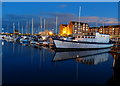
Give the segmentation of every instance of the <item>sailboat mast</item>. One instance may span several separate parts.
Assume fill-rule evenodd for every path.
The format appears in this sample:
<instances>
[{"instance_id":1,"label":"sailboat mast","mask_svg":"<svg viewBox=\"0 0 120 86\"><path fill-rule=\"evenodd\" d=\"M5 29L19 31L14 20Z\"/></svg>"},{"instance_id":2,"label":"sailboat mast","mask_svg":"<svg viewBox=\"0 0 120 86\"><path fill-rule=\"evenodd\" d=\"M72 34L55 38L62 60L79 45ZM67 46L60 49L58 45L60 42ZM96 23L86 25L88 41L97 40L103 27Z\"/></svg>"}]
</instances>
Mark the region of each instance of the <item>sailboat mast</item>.
<instances>
[{"instance_id":1,"label":"sailboat mast","mask_svg":"<svg viewBox=\"0 0 120 86\"><path fill-rule=\"evenodd\" d=\"M58 17L56 15L56 35L57 33L57 27L58 21Z\"/></svg>"},{"instance_id":2,"label":"sailboat mast","mask_svg":"<svg viewBox=\"0 0 120 86\"><path fill-rule=\"evenodd\" d=\"M45 31L45 26L46 20L44 18L44 29Z\"/></svg>"},{"instance_id":3,"label":"sailboat mast","mask_svg":"<svg viewBox=\"0 0 120 86\"><path fill-rule=\"evenodd\" d=\"M22 26L22 36L23 34L23 24Z\"/></svg>"},{"instance_id":4,"label":"sailboat mast","mask_svg":"<svg viewBox=\"0 0 120 86\"><path fill-rule=\"evenodd\" d=\"M27 32L28 26L28 22L26 20L26 35L28 31Z\"/></svg>"},{"instance_id":5,"label":"sailboat mast","mask_svg":"<svg viewBox=\"0 0 120 86\"><path fill-rule=\"evenodd\" d=\"M79 8L79 22L80 22L81 10L81 5Z\"/></svg>"},{"instance_id":6,"label":"sailboat mast","mask_svg":"<svg viewBox=\"0 0 120 86\"><path fill-rule=\"evenodd\" d=\"M13 32L14 34L15 27L15 23L13 23Z\"/></svg>"},{"instance_id":7,"label":"sailboat mast","mask_svg":"<svg viewBox=\"0 0 120 86\"><path fill-rule=\"evenodd\" d=\"M41 33L42 31L42 17L40 17L40 23Z\"/></svg>"},{"instance_id":8,"label":"sailboat mast","mask_svg":"<svg viewBox=\"0 0 120 86\"><path fill-rule=\"evenodd\" d=\"M18 21L18 32L20 32L20 23Z\"/></svg>"},{"instance_id":9,"label":"sailboat mast","mask_svg":"<svg viewBox=\"0 0 120 86\"><path fill-rule=\"evenodd\" d=\"M102 34L104 31L104 19L103 22L103 29Z\"/></svg>"},{"instance_id":10,"label":"sailboat mast","mask_svg":"<svg viewBox=\"0 0 120 86\"><path fill-rule=\"evenodd\" d=\"M80 22L81 10L81 5L79 8L79 21L78 19L80 31L81 33L82 31L81 27L80 29L81 24L80 26Z\"/></svg>"},{"instance_id":11,"label":"sailboat mast","mask_svg":"<svg viewBox=\"0 0 120 86\"><path fill-rule=\"evenodd\" d=\"M34 24L33 26L34 22L33 24L34 21L32 17L32 36L34 34L33 30L34 28Z\"/></svg>"}]
</instances>

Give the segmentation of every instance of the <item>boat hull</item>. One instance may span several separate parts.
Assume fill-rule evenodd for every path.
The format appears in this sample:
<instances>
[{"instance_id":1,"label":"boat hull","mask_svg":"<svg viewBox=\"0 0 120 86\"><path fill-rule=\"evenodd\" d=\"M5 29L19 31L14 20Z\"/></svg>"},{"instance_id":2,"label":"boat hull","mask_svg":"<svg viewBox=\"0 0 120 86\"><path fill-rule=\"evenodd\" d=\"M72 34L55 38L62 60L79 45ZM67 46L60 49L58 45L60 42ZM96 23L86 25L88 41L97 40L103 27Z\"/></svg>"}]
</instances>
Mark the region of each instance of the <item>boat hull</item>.
<instances>
[{"instance_id":1,"label":"boat hull","mask_svg":"<svg viewBox=\"0 0 120 86\"><path fill-rule=\"evenodd\" d=\"M108 48L113 46L113 44L107 43L98 43L84 42L77 42L73 41L59 40L54 40L55 48L60 49L76 49L74 50L79 49L99 49Z\"/></svg>"}]
</instances>

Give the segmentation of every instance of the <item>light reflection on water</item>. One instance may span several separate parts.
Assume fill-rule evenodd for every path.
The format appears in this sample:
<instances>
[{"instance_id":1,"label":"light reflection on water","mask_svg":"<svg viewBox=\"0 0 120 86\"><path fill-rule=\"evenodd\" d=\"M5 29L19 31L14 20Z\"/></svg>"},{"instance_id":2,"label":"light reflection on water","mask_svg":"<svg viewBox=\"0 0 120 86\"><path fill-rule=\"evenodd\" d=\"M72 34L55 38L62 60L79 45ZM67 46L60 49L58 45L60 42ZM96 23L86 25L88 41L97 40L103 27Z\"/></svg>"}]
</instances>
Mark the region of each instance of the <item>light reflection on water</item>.
<instances>
[{"instance_id":1,"label":"light reflection on water","mask_svg":"<svg viewBox=\"0 0 120 86\"><path fill-rule=\"evenodd\" d=\"M113 71L112 67L113 61L113 56L109 53L106 52L110 50L109 49L95 50L79 51L59 52L51 51L50 49L42 48L36 48L28 46L24 46L16 43L12 43L4 42L3 49L3 84L48 84L56 84L54 83L61 84L103 84L107 84L110 79L112 76Z\"/></svg>"}]
</instances>

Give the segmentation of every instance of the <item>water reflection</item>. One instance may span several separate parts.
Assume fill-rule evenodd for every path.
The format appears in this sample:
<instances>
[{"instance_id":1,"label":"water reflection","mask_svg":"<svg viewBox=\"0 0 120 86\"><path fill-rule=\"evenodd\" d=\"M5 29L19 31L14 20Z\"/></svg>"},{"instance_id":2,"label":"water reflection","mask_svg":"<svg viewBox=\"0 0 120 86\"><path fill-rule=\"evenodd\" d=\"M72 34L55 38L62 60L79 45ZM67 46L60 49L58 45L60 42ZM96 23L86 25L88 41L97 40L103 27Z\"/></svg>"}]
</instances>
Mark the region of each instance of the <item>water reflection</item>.
<instances>
[{"instance_id":1,"label":"water reflection","mask_svg":"<svg viewBox=\"0 0 120 86\"><path fill-rule=\"evenodd\" d=\"M36 48L28 46L24 46L16 43L13 44L13 43L4 42L3 51L3 85L6 84L22 84L20 83L28 84L32 84L35 86L34 84L58 84L101 84L101 83L104 84L112 77L112 71L111 67L113 60L112 56L108 53L107 52L111 49L92 50L81 51L63 52L52 52L48 49L44 48ZM98 65L85 65L88 63L86 63L87 61L93 63L91 64L96 64ZM80 62L84 62L85 64L80 64ZM101 64L97 64L99 63L101 63ZM71 60L66 60L69 59Z\"/></svg>"},{"instance_id":2,"label":"water reflection","mask_svg":"<svg viewBox=\"0 0 120 86\"><path fill-rule=\"evenodd\" d=\"M2 85L2 47L3 43L0 39L0 86Z\"/></svg>"},{"instance_id":3,"label":"water reflection","mask_svg":"<svg viewBox=\"0 0 120 86\"><path fill-rule=\"evenodd\" d=\"M113 64L113 74L109 81L108 80L108 85L111 86L119 86L120 84L120 80L119 82L120 78L120 54L112 53L113 59L114 57Z\"/></svg>"},{"instance_id":4,"label":"water reflection","mask_svg":"<svg viewBox=\"0 0 120 86\"><path fill-rule=\"evenodd\" d=\"M109 56L109 53L106 53L110 51L110 48L107 49L93 50L78 51L74 51L60 52L56 52L55 57L54 55L53 61L60 61L70 59L76 59L77 62L79 62L87 64L96 64L107 61Z\"/></svg>"}]
</instances>

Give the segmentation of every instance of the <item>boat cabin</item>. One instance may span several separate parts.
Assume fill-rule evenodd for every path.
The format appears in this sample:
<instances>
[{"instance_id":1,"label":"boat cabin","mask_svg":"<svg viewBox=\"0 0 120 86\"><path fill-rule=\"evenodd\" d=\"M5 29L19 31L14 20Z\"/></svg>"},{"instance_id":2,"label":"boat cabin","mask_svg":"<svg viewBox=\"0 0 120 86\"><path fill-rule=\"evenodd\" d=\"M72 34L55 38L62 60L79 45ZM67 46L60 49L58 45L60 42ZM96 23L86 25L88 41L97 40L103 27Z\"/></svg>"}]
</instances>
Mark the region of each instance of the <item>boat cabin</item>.
<instances>
[{"instance_id":1,"label":"boat cabin","mask_svg":"<svg viewBox=\"0 0 120 86\"><path fill-rule=\"evenodd\" d=\"M98 33L96 33L93 35L77 35L75 39L75 40L87 42L95 42L104 43L108 43L110 38L110 36L106 34L101 34L97 32Z\"/></svg>"}]
</instances>

